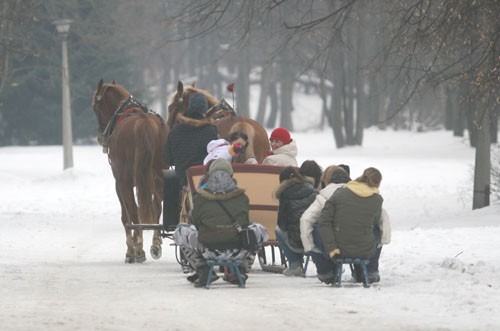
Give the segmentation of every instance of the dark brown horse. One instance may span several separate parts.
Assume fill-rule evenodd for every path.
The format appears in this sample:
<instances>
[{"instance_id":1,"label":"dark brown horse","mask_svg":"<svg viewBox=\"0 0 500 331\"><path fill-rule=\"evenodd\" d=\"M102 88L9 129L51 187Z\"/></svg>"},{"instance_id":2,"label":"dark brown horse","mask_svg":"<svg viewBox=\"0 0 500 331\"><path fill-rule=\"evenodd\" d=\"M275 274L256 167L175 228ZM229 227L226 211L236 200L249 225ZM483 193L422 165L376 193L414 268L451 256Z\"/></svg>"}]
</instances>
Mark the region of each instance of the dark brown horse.
<instances>
[{"instance_id":1,"label":"dark brown horse","mask_svg":"<svg viewBox=\"0 0 500 331\"><path fill-rule=\"evenodd\" d=\"M255 157L259 164L269 154L270 148L267 132L259 123L249 118L238 116L233 112L228 112L224 117L215 120L212 118L206 118L207 123L212 122L217 126L220 137L225 138L231 133L237 131L245 132L249 138L249 143L244 155L240 155L240 159L237 159L236 162L244 161L250 157ZM176 123L181 116L186 112L190 96L196 93L201 93L206 96L210 107L219 104L219 100L205 90L196 88L194 84L190 86L185 86L179 80L177 88L177 92L171 96L168 108L168 118L167 122L170 128ZM216 111L214 114L218 114Z\"/></svg>"},{"instance_id":2,"label":"dark brown horse","mask_svg":"<svg viewBox=\"0 0 500 331\"><path fill-rule=\"evenodd\" d=\"M98 140L107 154L116 183L116 190L121 207L121 219L125 230L127 249L125 263L144 262L146 258L143 248L142 228L131 229L131 225L142 224L158 224L161 212L161 203L163 199L163 184L162 169L167 168L162 159L162 150L167 138L169 129L159 115L149 111L131 96L129 92L122 86L115 83L104 83L101 78L93 97L93 109L98 121ZM161 245L162 241L159 231L155 229L152 242L151 252L152 258L159 258L161 254Z\"/></svg>"}]
</instances>

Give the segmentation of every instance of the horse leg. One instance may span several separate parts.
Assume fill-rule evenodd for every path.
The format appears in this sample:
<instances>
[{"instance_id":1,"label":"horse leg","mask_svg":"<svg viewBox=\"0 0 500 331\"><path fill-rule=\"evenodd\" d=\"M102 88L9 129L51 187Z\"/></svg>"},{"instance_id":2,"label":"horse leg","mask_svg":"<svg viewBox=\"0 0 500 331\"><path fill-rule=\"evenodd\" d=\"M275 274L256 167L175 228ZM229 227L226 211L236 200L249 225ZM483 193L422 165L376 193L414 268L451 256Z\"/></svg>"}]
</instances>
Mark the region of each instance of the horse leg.
<instances>
[{"instance_id":1,"label":"horse leg","mask_svg":"<svg viewBox=\"0 0 500 331\"><path fill-rule=\"evenodd\" d=\"M132 185L128 185L117 182L117 192L120 197L120 201L125 210L126 219L124 220L122 216L122 222L126 222L123 224L139 224L137 209L137 204L136 204ZM145 253L143 249L143 245L142 230L131 230L126 228L127 238L127 248L126 263L132 263L136 262L141 263L146 260Z\"/></svg>"},{"instance_id":2,"label":"horse leg","mask_svg":"<svg viewBox=\"0 0 500 331\"><path fill-rule=\"evenodd\" d=\"M140 263L146 262L146 258L145 253L143 249L143 230L137 229L135 231L134 229L134 234L135 254L135 262Z\"/></svg>"},{"instance_id":3,"label":"horse leg","mask_svg":"<svg viewBox=\"0 0 500 331\"><path fill-rule=\"evenodd\" d=\"M142 263L146 261L146 257L143 248L143 229L135 229L133 232L134 256L136 263ZM140 224L138 216L137 207L133 193L131 190L130 204L131 202L131 208L129 209L131 214L131 218L134 224Z\"/></svg>"},{"instance_id":4,"label":"horse leg","mask_svg":"<svg viewBox=\"0 0 500 331\"><path fill-rule=\"evenodd\" d=\"M162 239L159 230L155 230L153 234L152 245L150 249L150 253L153 258L157 259L161 258L162 254L162 248L161 243L162 245Z\"/></svg>"},{"instance_id":5,"label":"horse leg","mask_svg":"<svg viewBox=\"0 0 500 331\"><path fill-rule=\"evenodd\" d=\"M163 198L163 182L164 181L160 180L155 181L156 188L155 192L159 192L159 194L154 194L154 200L153 202L155 206L155 220L159 222L161 214L161 202ZM152 245L150 251L151 256L155 259L159 259L162 255L162 239L159 230L155 230L153 234Z\"/></svg>"},{"instance_id":6,"label":"horse leg","mask_svg":"<svg viewBox=\"0 0 500 331\"><path fill-rule=\"evenodd\" d=\"M125 263L134 263L135 261L134 242L133 238L132 231L128 226L128 224L131 224L128 215L125 202L118 190L118 183L117 186L117 191L119 200L121 207L121 220L125 231L126 237L126 244L127 248L125 260Z\"/></svg>"}]
</instances>

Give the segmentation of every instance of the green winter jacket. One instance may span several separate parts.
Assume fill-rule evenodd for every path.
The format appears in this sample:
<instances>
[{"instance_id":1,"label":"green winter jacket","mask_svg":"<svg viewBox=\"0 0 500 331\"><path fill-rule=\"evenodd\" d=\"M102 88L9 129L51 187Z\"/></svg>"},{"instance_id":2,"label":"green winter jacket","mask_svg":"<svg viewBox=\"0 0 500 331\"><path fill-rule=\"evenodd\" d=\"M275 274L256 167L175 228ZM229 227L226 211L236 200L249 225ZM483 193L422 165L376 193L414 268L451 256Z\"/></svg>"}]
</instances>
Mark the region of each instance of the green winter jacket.
<instances>
[{"instance_id":1,"label":"green winter jacket","mask_svg":"<svg viewBox=\"0 0 500 331\"><path fill-rule=\"evenodd\" d=\"M237 188L227 193L213 193L204 189L198 189L193 198L192 223L198 228L198 240L206 247L212 249L220 249L241 248L241 241L237 230L226 213L217 202L218 199L223 204L235 220L244 228L249 225L249 200L243 189Z\"/></svg>"},{"instance_id":2,"label":"green winter jacket","mask_svg":"<svg viewBox=\"0 0 500 331\"><path fill-rule=\"evenodd\" d=\"M380 225L383 199L378 193L378 189L369 187L365 183L354 181L347 183L347 187L337 189L333 195L327 200L319 218L319 224L320 234L323 241L325 251L328 253L339 247L341 257L362 258L368 258L374 253L377 243L374 234L374 227Z\"/></svg>"}]
</instances>

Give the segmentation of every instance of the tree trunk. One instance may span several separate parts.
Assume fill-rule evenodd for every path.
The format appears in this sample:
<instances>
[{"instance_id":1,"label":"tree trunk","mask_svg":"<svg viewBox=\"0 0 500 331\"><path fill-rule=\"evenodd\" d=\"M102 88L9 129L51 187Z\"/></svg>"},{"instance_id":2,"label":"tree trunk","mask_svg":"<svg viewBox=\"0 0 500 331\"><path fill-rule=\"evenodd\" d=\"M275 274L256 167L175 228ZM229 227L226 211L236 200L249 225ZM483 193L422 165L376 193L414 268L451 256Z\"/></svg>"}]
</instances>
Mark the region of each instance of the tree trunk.
<instances>
[{"instance_id":1,"label":"tree trunk","mask_svg":"<svg viewBox=\"0 0 500 331\"><path fill-rule=\"evenodd\" d=\"M470 103L468 101L461 104L461 111L466 115L468 132L469 132L469 136L470 146L472 147L476 147L477 145L478 131L478 125L475 121L474 112Z\"/></svg>"},{"instance_id":2,"label":"tree trunk","mask_svg":"<svg viewBox=\"0 0 500 331\"><path fill-rule=\"evenodd\" d=\"M272 64L267 61L262 70L261 79L261 85L259 101L257 112L256 121L259 123L264 123L266 110L266 107L269 94L272 75Z\"/></svg>"},{"instance_id":3,"label":"tree trunk","mask_svg":"<svg viewBox=\"0 0 500 331\"><path fill-rule=\"evenodd\" d=\"M321 118L320 122L319 127L320 130L324 129L326 120L329 122L330 120L328 119L329 115L328 108L328 101L326 92L325 79L324 74L320 73L320 95L322 102L322 107Z\"/></svg>"},{"instance_id":4,"label":"tree trunk","mask_svg":"<svg viewBox=\"0 0 500 331\"><path fill-rule=\"evenodd\" d=\"M487 110L483 109L476 112L477 113L476 117L477 131L475 162L474 177L473 202L473 209L481 208L490 205L490 178L491 166L490 143L490 118Z\"/></svg>"},{"instance_id":5,"label":"tree trunk","mask_svg":"<svg viewBox=\"0 0 500 331\"><path fill-rule=\"evenodd\" d=\"M455 107L454 98L453 88L449 85L447 85L445 89L445 96L446 100L445 105L445 129L448 130L454 130L455 110L454 105Z\"/></svg>"},{"instance_id":6,"label":"tree trunk","mask_svg":"<svg viewBox=\"0 0 500 331\"><path fill-rule=\"evenodd\" d=\"M168 119L168 97L167 82L168 80L166 76L169 74L167 70L163 69L160 69L159 86L158 85L160 104L160 108L159 112L160 116L164 119Z\"/></svg>"},{"instance_id":7,"label":"tree trunk","mask_svg":"<svg viewBox=\"0 0 500 331\"><path fill-rule=\"evenodd\" d=\"M344 58L345 65L344 63L345 83L346 90L344 90L345 96L344 100L346 101L344 104L344 122L346 137L346 141L347 145L355 145L354 132L354 84L355 72L354 67L352 61L346 55Z\"/></svg>"},{"instance_id":8,"label":"tree trunk","mask_svg":"<svg viewBox=\"0 0 500 331\"><path fill-rule=\"evenodd\" d=\"M388 98L387 91L388 85L387 81L388 77L386 72L382 72L378 75L377 82L377 89L376 91L378 103L378 111L377 116L378 114L377 123L378 123L377 127L381 130L387 130L387 120Z\"/></svg>"},{"instance_id":9,"label":"tree trunk","mask_svg":"<svg viewBox=\"0 0 500 331\"><path fill-rule=\"evenodd\" d=\"M250 101L249 95L250 91L250 62L247 53L243 52L242 56L240 57L240 61L238 67L238 84L236 84L235 92L237 96L236 105L236 109L238 114L245 117L249 117L250 115L249 109Z\"/></svg>"},{"instance_id":10,"label":"tree trunk","mask_svg":"<svg viewBox=\"0 0 500 331\"><path fill-rule=\"evenodd\" d=\"M367 106L365 91L365 81L363 57L365 56L366 51L364 35L364 31L361 24L357 24L356 33L357 42L356 53L355 85L356 89L356 116L355 135L354 139L356 145L362 145L365 120L365 114ZM365 11L362 5L358 8L359 14L359 22L365 22Z\"/></svg>"},{"instance_id":11,"label":"tree trunk","mask_svg":"<svg viewBox=\"0 0 500 331\"><path fill-rule=\"evenodd\" d=\"M293 72L290 67L289 57L286 53L282 55L280 66L280 106L281 110L280 115L280 126L286 128L290 131L294 131L292 119L293 104L292 100L293 96L294 80L294 76Z\"/></svg>"},{"instance_id":12,"label":"tree trunk","mask_svg":"<svg viewBox=\"0 0 500 331\"><path fill-rule=\"evenodd\" d=\"M493 114L491 114L490 121L490 132L491 136L490 139L491 144L495 144L498 143L498 116L494 108L493 110Z\"/></svg>"},{"instance_id":13,"label":"tree trunk","mask_svg":"<svg viewBox=\"0 0 500 331\"><path fill-rule=\"evenodd\" d=\"M276 85L275 83L271 83L269 88L270 108L270 114L266 123L266 127L269 128L275 128L276 126L276 122L278 113L279 103L278 97L276 89Z\"/></svg>"},{"instance_id":14,"label":"tree trunk","mask_svg":"<svg viewBox=\"0 0 500 331\"><path fill-rule=\"evenodd\" d=\"M293 104L292 100L293 92L294 80L289 79L281 82L281 92L280 96L281 102L281 109L280 126L286 128L290 131L294 131L293 123L291 114L293 110Z\"/></svg>"},{"instance_id":15,"label":"tree trunk","mask_svg":"<svg viewBox=\"0 0 500 331\"><path fill-rule=\"evenodd\" d=\"M460 105L456 91L456 86L455 89L450 91L449 98L451 104L453 116L453 135L459 137L464 137L464 125L465 121L464 110L462 106Z\"/></svg>"},{"instance_id":16,"label":"tree trunk","mask_svg":"<svg viewBox=\"0 0 500 331\"><path fill-rule=\"evenodd\" d=\"M332 127L335 140L337 148L341 148L346 145L344 136L343 132L342 105L344 85L344 78L342 73L343 69L343 58L341 50L338 57L332 57L332 66L334 69L334 78L333 76L334 83L334 87L332 93L332 100L330 113L331 115L331 121L330 126Z\"/></svg>"},{"instance_id":17,"label":"tree trunk","mask_svg":"<svg viewBox=\"0 0 500 331\"><path fill-rule=\"evenodd\" d=\"M376 125L378 122L378 116L380 105L379 95L378 88L378 84L376 74L372 74L369 78L369 92L368 96L366 117L365 122L365 126L368 127L372 125Z\"/></svg>"}]
</instances>

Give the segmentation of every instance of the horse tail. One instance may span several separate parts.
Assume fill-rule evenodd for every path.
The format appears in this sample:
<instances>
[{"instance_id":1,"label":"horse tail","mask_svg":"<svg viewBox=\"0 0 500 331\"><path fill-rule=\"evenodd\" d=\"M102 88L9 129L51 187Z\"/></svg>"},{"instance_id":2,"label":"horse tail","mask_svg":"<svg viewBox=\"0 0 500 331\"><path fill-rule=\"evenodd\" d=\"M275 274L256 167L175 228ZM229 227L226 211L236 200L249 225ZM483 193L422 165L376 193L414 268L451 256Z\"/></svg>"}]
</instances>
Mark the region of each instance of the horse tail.
<instances>
[{"instance_id":1,"label":"horse tail","mask_svg":"<svg viewBox=\"0 0 500 331\"><path fill-rule=\"evenodd\" d=\"M142 224L156 223L157 208L153 201L156 194L157 185L155 185L155 180L157 175L154 169L155 155L158 149L156 145L158 132L158 126L149 124L154 122L149 120L148 115L140 115L142 118L135 127L137 140L135 147L134 172L134 177L138 207L139 222Z\"/></svg>"},{"instance_id":2,"label":"horse tail","mask_svg":"<svg viewBox=\"0 0 500 331\"><path fill-rule=\"evenodd\" d=\"M255 131L252 125L243 120L244 121L239 121L234 124L231 128L229 134L230 134L237 131L244 132L248 137L248 145L243 156L242 162L244 162L249 158L255 158L254 144L255 138ZM240 162L239 158L236 162Z\"/></svg>"}]
</instances>

